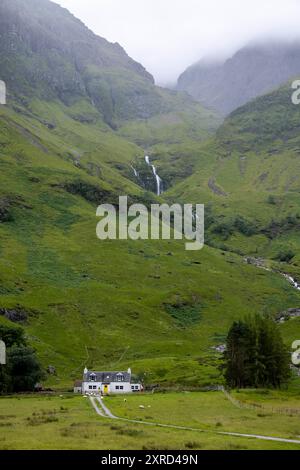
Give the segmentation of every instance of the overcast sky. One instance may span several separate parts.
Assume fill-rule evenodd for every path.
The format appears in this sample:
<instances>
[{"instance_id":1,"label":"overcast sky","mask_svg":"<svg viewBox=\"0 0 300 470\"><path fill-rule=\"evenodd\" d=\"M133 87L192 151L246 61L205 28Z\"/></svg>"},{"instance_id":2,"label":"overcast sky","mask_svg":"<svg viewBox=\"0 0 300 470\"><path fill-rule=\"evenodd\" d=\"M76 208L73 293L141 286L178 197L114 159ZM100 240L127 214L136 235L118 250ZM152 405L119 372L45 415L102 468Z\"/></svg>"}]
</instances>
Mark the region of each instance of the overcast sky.
<instances>
[{"instance_id":1,"label":"overcast sky","mask_svg":"<svg viewBox=\"0 0 300 470\"><path fill-rule=\"evenodd\" d=\"M173 83L184 69L204 56L224 54L228 56L253 39L272 36L291 39L300 34L300 0L110 0L54 0L66 7L96 33L112 42L119 42L131 57L140 62L152 73L159 84Z\"/></svg>"}]
</instances>

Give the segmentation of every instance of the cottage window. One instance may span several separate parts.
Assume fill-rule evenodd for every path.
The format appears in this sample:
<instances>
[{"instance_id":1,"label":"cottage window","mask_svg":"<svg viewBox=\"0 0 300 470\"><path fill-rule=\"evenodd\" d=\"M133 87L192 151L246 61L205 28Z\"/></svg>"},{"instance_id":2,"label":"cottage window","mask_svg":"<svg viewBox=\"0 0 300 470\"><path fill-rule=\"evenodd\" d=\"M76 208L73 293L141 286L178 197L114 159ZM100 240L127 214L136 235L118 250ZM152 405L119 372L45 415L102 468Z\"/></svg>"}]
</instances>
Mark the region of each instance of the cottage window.
<instances>
[{"instance_id":1,"label":"cottage window","mask_svg":"<svg viewBox=\"0 0 300 470\"><path fill-rule=\"evenodd\" d=\"M93 390L97 389L96 388L96 386L93 386Z\"/></svg>"},{"instance_id":2,"label":"cottage window","mask_svg":"<svg viewBox=\"0 0 300 470\"><path fill-rule=\"evenodd\" d=\"M115 387L117 391L118 390L121 388L118 386Z\"/></svg>"},{"instance_id":3,"label":"cottage window","mask_svg":"<svg viewBox=\"0 0 300 470\"><path fill-rule=\"evenodd\" d=\"M90 384L89 389L89 390L93 390L91 389L93 388Z\"/></svg>"},{"instance_id":4,"label":"cottage window","mask_svg":"<svg viewBox=\"0 0 300 470\"><path fill-rule=\"evenodd\" d=\"M120 373L118 374L117 375L116 380L119 382L123 382L124 380L124 375Z\"/></svg>"},{"instance_id":5,"label":"cottage window","mask_svg":"<svg viewBox=\"0 0 300 470\"><path fill-rule=\"evenodd\" d=\"M120 386L120 390L123 390L124 388L124 386Z\"/></svg>"},{"instance_id":6,"label":"cottage window","mask_svg":"<svg viewBox=\"0 0 300 470\"><path fill-rule=\"evenodd\" d=\"M134 386L131 386L131 389L134 390Z\"/></svg>"},{"instance_id":7,"label":"cottage window","mask_svg":"<svg viewBox=\"0 0 300 470\"><path fill-rule=\"evenodd\" d=\"M90 381L96 381L96 376L93 372L92 375L91 373L89 377Z\"/></svg>"}]
</instances>

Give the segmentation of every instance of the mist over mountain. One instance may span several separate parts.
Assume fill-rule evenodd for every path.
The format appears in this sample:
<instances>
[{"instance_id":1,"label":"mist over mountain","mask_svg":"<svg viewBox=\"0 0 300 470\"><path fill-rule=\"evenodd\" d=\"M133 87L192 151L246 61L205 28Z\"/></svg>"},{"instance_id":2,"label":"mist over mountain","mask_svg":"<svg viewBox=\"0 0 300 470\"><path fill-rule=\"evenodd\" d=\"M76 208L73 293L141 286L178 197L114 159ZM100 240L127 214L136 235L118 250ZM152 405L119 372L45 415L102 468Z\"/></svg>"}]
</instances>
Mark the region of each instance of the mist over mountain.
<instances>
[{"instance_id":1,"label":"mist over mountain","mask_svg":"<svg viewBox=\"0 0 300 470\"><path fill-rule=\"evenodd\" d=\"M86 113L82 111L82 120L92 120L97 114L107 124L114 129L118 127L122 121L133 119L147 119L157 114L169 112L174 108L174 100L178 99L178 93L163 91L154 85L154 79L142 65L131 59L119 44L110 42L96 35L81 22L65 9L54 3L47 0L2 0L0 6L0 67L1 79L6 82L10 98L25 103L31 99L58 100L68 107L84 100ZM192 99L185 97L186 102L191 103ZM179 98L182 107L184 99Z\"/></svg>"},{"instance_id":2,"label":"mist over mountain","mask_svg":"<svg viewBox=\"0 0 300 470\"><path fill-rule=\"evenodd\" d=\"M264 94L279 86L287 81L300 75L300 42L280 42L276 41L249 45L241 49L230 58L226 60L202 60L188 68L178 79L177 89L187 92L205 106L212 108L225 115L256 97Z\"/></svg>"}]
</instances>

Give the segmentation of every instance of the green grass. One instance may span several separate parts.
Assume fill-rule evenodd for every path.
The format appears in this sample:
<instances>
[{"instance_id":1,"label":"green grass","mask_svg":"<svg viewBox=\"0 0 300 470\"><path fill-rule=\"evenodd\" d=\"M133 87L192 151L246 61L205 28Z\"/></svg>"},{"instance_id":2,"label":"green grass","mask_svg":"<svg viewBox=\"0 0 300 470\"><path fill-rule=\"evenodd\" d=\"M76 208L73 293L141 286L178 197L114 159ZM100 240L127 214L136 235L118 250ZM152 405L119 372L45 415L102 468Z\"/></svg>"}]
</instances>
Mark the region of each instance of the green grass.
<instances>
[{"instance_id":1,"label":"green grass","mask_svg":"<svg viewBox=\"0 0 300 470\"><path fill-rule=\"evenodd\" d=\"M133 367L134 372L143 375L147 383L159 383L165 386L182 386L199 387L223 381L218 368L220 357L212 348L220 344L233 320L255 312L276 314L280 311L299 305L300 293L293 289L281 276L246 265L240 256L207 246L200 252L185 252L183 241L99 241L95 234L97 220L95 214L98 201L91 202L91 193L105 196L105 202L115 201L119 194L128 194L135 202L145 199L144 190L133 181L130 163L143 157L143 150L107 127L97 116L90 122L76 120L79 112L91 113L91 109L83 104L80 108L75 104L67 106L55 100L46 102L34 98L25 108L19 104L18 112L8 107L0 109L1 200L9 199L11 219L0 224L0 307L12 308L19 304L24 310L39 312L24 324L29 343L35 347L44 366L55 365L58 375L48 377L46 383L53 387L70 388L73 380L80 377L84 366L100 369ZM206 183L216 162L211 157L212 140L196 149L196 141L190 140L185 154L191 156L190 166L203 163L203 169L165 195L166 200L208 202ZM281 326L288 347L300 334L300 321L296 319ZM248 247L249 240L263 246L264 235L255 235L255 239L237 234L227 242L233 248ZM238 213L250 218L242 203L248 195L246 189L236 194L228 213L238 207ZM231 171L234 165L230 164L226 173L228 181L221 184L227 192L237 177ZM256 205L260 207L260 194L252 194L246 205L254 214ZM269 214L261 209L265 222L278 208L268 202ZM168 169L169 143L165 143L165 164ZM297 247L297 237L287 239ZM55 124L52 128L44 124L46 120ZM254 176L256 160L250 171ZM8 320L1 316L0 321L9 324ZM295 207L298 196L293 193ZM179 157L175 168L181 167ZM275 252L274 243L269 250Z\"/></svg>"},{"instance_id":2,"label":"green grass","mask_svg":"<svg viewBox=\"0 0 300 470\"><path fill-rule=\"evenodd\" d=\"M189 201L205 203L210 210L211 219L206 231L207 239L216 246L244 254L274 258L284 250L294 251L296 255L292 261L290 269L300 274L299 241L299 226L289 226L284 222L288 216L299 215L300 191L298 174L300 170L299 165L299 107L291 103L291 89L289 84L272 93L259 98L232 113L218 130L215 137L198 145L196 171L189 177L169 189L165 197L174 200ZM236 217L243 217L256 228L256 232L247 236L241 233L235 227L229 236L217 235L214 230L220 223L232 226ZM270 237L270 225L275 220L277 227Z\"/></svg>"},{"instance_id":3,"label":"green grass","mask_svg":"<svg viewBox=\"0 0 300 470\"><path fill-rule=\"evenodd\" d=\"M65 394L61 396L16 396L0 398L0 450L27 449L71 449L76 450L95 449L125 449L165 450L172 449L184 450L199 449L231 450L246 449L298 449L298 445L218 435L217 431L249 432L297 439L299 435L298 419L277 415L257 416L256 412L235 409L219 392L207 392L203 393L175 393L126 396L126 404L122 397L109 397L105 402L114 413L134 419L141 419L151 422L156 420L162 423L188 426L206 431L186 431L126 423L99 417L95 412L87 398ZM140 404L144 405L146 409L139 409Z\"/></svg>"},{"instance_id":4,"label":"green grass","mask_svg":"<svg viewBox=\"0 0 300 470\"><path fill-rule=\"evenodd\" d=\"M286 87L252 102L231 115L213 136L221 120L185 95L155 87L149 75L117 46L93 37L72 17L52 5L47 9L33 8L29 1L18 22L27 21L28 42L20 44L16 35L14 59L7 56L6 47L12 47L5 40L0 54L1 78L7 81L9 106L0 108L0 308L22 308L29 316L22 326L44 367L55 366L57 373L46 378L45 384L56 389L71 389L73 380L81 377L84 366L94 369L131 369L148 383L179 389L192 389L223 382L219 367L221 358L214 348L223 343L232 321L252 313L274 314L292 307L299 307L300 295L281 275L245 265L243 255L263 256L275 268L300 277L299 224L287 224L287 217L299 213L299 107L290 105L290 88ZM40 448L113 448L118 445L123 448L168 446L182 448L237 448L244 445L244 440L219 437L213 433L203 436L143 428L140 435L120 423L113 430L110 423L99 420L84 398L19 398L0 399L4 415L11 415L16 407L16 418L4 419L3 448L33 448L41 435ZM153 201L206 203L207 220L206 236L209 245L199 252L186 252L182 241L99 241L96 237L96 206L102 202L115 202L119 195L128 195L131 201L148 203ZM165 419L182 422L196 419L209 430L215 427L242 429L245 424L240 411L229 409L230 404L209 395L192 395L191 402L200 413L195 416L179 411L176 417L172 415L179 395L159 396L153 409ZM144 161L145 152L150 153L167 191L158 199L145 191L133 174L131 164L153 179ZM249 429L288 434L287 417L267 417L261 420L245 411ZM300 321L299 317L280 325L287 346L300 337ZM73 37L80 38L75 58L60 48ZM290 263L278 263L275 258L288 249L296 254ZM43 37L41 55L30 49L37 36ZM140 397L131 397L126 412L134 413L136 404ZM299 378L293 381L283 396L298 387ZM247 440L248 448L258 448L262 443ZM0 324L12 324L1 315ZM68 412L59 412L61 400ZM274 443L264 443L265 448L274 448ZM50 50L43 46L49 42L54 45ZM87 44L91 55L80 47ZM220 414L221 418L213 418L209 413ZM122 403L114 399L121 411Z\"/></svg>"},{"instance_id":5,"label":"green grass","mask_svg":"<svg viewBox=\"0 0 300 470\"><path fill-rule=\"evenodd\" d=\"M84 365L94 368L132 367L135 373L144 374L146 382L180 386L187 383L192 387L223 381L217 369L220 357L210 348L219 344L216 335L225 335L232 320L252 312L277 312L298 304L299 295L282 277L246 266L239 256L209 248L193 253L184 251L184 242L172 241L111 241L101 242L94 236L97 220L95 216L96 204L66 190L66 186L81 181L89 188L96 187L114 201L120 193L143 199L143 191L114 167L114 161L127 166L137 148L109 132L105 141L111 150L100 152L103 134L96 135L86 124L74 123L64 108L54 103L45 104L45 117L56 119L58 128L50 132L35 116L42 112L41 102L32 102L33 114L29 117L6 108L1 108L0 142L2 171L0 177L2 197L10 196L13 220L0 224L1 273L0 306L9 308L19 305L25 309L39 312L24 325L30 344L35 347L44 366L55 365L58 376L49 376L47 383L54 387L71 387L72 380L81 376ZM72 144L82 156L79 167L60 142ZM87 171L91 156L102 169L99 174ZM288 343L300 333L299 320L294 320L295 329L287 334ZM0 322L9 323L2 316Z\"/></svg>"},{"instance_id":6,"label":"green grass","mask_svg":"<svg viewBox=\"0 0 300 470\"><path fill-rule=\"evenodd\" d=\"M159 422L163 424L171 424L202 429L212 432L219 431L265 435L273 437L281 437L289 439L299 439L299 416L286 415L278 413L273 413L266 411L264 417L259 415L263 414L259 410L238 409L220 392L181 392L179 393L152 394L128 396L125 403L121 397L111 397L105 400L108 406L115 415L132 419L139 419L152 422ZM268 405L275 407L272 399L272 391L264 397ZM299 394L291 400L295 408L299 409ZM251 393L252 402L256 401L257 394ZM289 402L288 394L285 393L286 401ZM239 398L242 392L235 395ZM145 408L140 408L141 404Z\"/></svg>"}]
</instances>

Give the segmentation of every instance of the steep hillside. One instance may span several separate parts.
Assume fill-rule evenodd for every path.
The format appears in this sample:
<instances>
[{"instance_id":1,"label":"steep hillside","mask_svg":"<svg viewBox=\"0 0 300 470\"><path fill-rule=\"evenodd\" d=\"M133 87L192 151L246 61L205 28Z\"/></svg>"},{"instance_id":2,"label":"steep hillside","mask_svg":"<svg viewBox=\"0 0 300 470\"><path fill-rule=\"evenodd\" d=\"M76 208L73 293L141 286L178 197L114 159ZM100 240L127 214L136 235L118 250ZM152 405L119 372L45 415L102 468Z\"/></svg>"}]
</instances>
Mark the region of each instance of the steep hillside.
<instances>
[{"instance_id":1,"label":"steep hillside","mask_svg":"<svg viewBox=\"0 0 300 470\"><path fill-rule=\"evenodd\" d=\"M0 291L1 323L22 326L26 330L30 343L35 346L45 367L54 365L57 376L49 375L48 383L57 386L68 385L73 378L80 376L84 364L97 368L132 367L136 372L145 373L147 382L173 383L189 385L205 385L219 380L219 373L216 368L219 356L213 348L223 342L225 333L232 319L254 311L275 313L297 304L300 295L280 276L246 265L240 257L209 248L195 253L187 253L181 241L112 241L100 242L95 235L96 222L95 209L99 202L113 201L119 192L110 182L118 182L110 170L104 167L102 179L87 174L53 150L51 141L37 141L11 116L9 111L2 109L0 123L1 159L1 212L0 235L1 251L0 270L1 274ZM121 177L119 190L138 195L139 189ZM142 193L138 200L143 201Z\"/></svg>"},{"instance_id":2,"label":"steep hillside","mask_svg":"<svg viewBox=\"0 0 300 470\"><path fill-rule=\"evenodd\" d=\"M130 58L119 44L112 44L91 32L86 26L67 11L49 0L2 0L0 7L0 61L1 79L7 82L10 97L19 100L24 97L25 101L33 97L48 101L58 100L67 106L71 106L84 100L98 111L104 121L112 127L117 127L124 120L148 119L156 115L178 110L178 100L183 111L185 106L184 97L178 98L178 94L162 90L154 86L154 79L141 65ZM83 111L80 117L83 121L88 121L94 117ZM187 99L187 106L191 107L191 100ZM203 109L195 104L196 109Z\"/></svg>"},{"instance_id":3,"label":"steep hillside","mask_svg":"<svg viewBox=\"0 0 300 470\"><path fill-rule=\"evenodd\" d=\"M134 177L130 164L137 158L142 164L144 152L153 152L155 159L159 160L159 151L164 155L160 164L170 168L174 154L180 160L186 159L186 170L182 172L183 164L178 168L173 179L169 176L164 185L168 186L192 173L195 163L192 147L193 142L197 143L213 133L221 121L216 114L205 109L184 93L179 93L156 87L152 76L139 64L132 60L118 44L112 44L96 35L66 10L47 0L3 0L0 5L0 78L7 83L8 103L16 112L36 121L50 130L52 134L84 148L80 153L81 163L92 147L102 154L109 152L105 158L127 177ZM131 145L131 159L126 152L130 147L123 139L136 143L140 148ZM88 164L95 169L99 162L92 161L88 154ZM124 144L124 156L118 149Z\"/></svg>"},{"instance_id":4,"label":"steep hillside","mask_svg":"<svg viewBox=\"0 0 300 470\"><path fill-rule=\"evenodd\" d=\"M209 237L218 242L219 246L234 248L245 254L249 253L271 258L281 258L280 254L291 252L293 261L287 268L300 274L299 237L300 214L299 210L300 194L299 174L300 170L299 144L300 120L300 107L293 104L291 100L292 90L289 84L273 92L251 102L232 113L218 131L215 138L201 146L198 171L191 177L173 189L170 194L183 199L205 201L208 205Z\"/></svg>"},{"instance_id":5,"label":"steep hillside","mask_svg":"<svg viewBox=\"0 0 300 470\"><path fill-rule=\"evenodd\" d=\"M226 135L231 133L226 122L215 141L201 144L205 137L210 136L218 121L215 116L185 95L157 88L143 67L131 60L120 47L97 37L65 10L45 0L2 0L0 7L0 78L6 80L8 89L8 106L0 106L0 323L24 327L30 343L35 347L44 366L54 366L57 375L48 374L48 384L58 386L70 386L71 380L80 376L84 366L99 368L132 367L137 373L143 373L148 383L195 385L212 384L220 379L218 365L220 356L215 348L224 342L225 333L233 319L252 312L268 312L272 314L297 306L299 294L282 276L247 265L240 256L211 247L195 253L186 252L182 241L99 241L96 237L96 206L101 203L116 203L119 195L127 194L130 200L148 204L157 199L154 193L152 169L145 164L144 151L151 149L151 158L163 172L169 186L191 174L196 166L204 169L168 195L176 200L204 202L212 196L206 185L198 189L197 177L212 176L211 169L219 169L219 161L212 152L218 150L217 156L226 162L230 152L226 147ZM141 184L130 167L134 164L144 165L145 180L152 178L152 185ZM283 326L288 345L299 327L297 320ZM237 179L236 205L240 204Z\"/></svg>"},{"instance_id":6,"label":"steep hillside","mask_svg":"<svg viewBox=\"0 0 300 470\"><path fill-rule=\"evenodd\" d=\"M204 105L216 110L223 115L227 115L231 112L249 101L274 89L300 74L300 43L271 43L252 45L243 48L226 61L215 61L203 60L188 68L178 79L178 89L186 91Z\"/></svg>"}]
</instances>

